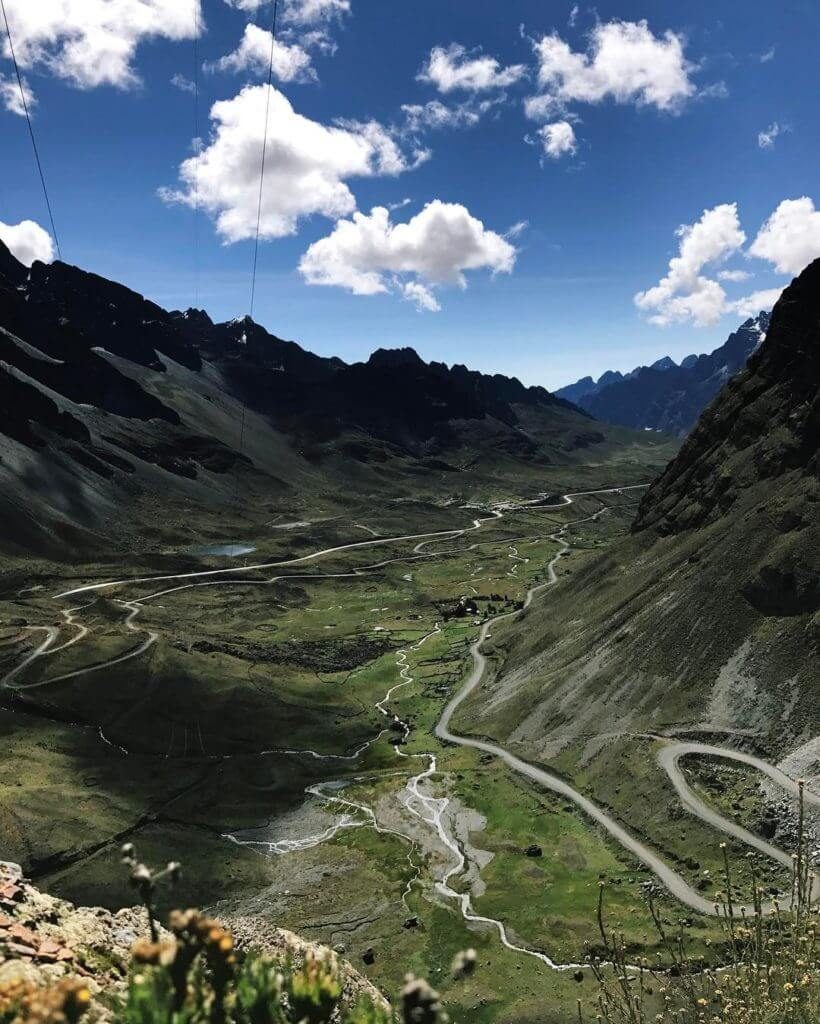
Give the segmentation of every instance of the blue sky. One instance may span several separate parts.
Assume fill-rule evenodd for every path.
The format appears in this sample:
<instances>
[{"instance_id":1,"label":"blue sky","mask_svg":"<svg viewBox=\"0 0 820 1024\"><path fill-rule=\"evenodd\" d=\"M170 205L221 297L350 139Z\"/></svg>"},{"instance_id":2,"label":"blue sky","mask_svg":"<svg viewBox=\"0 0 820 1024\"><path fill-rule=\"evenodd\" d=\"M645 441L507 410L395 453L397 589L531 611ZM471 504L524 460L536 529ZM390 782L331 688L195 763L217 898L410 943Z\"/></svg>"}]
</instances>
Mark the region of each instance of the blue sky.
<instances>
[{"instance_id":1,"label":"blue sky","mask_svg":"<svg viewBox=\"0 0 820 1024\"><path fill-rule=\"evenodd\" d=\"M502 4L469 0L286 0L281 9L254 317L272 331L320 353L361 360L379 346L413 345L422 356L510 374L554 389L583 375L712 349L760 302L764 303L820 250L818 97L820 9L814 0L726 2L579 4L510 0ZM6 0L46 172L64 259L123 282L168 307L203 306L218 320L248 312L269 37L251 31L238 53L249 24L268 30L272 8L255 0L204 0L198 41L201 145L194 145L194 0L69 0L65 3ZM48 223L7 54L0 62L0 125L3 159L0 231L26 254L45 244L20 222Z\"/></svg>"}]
</instances>

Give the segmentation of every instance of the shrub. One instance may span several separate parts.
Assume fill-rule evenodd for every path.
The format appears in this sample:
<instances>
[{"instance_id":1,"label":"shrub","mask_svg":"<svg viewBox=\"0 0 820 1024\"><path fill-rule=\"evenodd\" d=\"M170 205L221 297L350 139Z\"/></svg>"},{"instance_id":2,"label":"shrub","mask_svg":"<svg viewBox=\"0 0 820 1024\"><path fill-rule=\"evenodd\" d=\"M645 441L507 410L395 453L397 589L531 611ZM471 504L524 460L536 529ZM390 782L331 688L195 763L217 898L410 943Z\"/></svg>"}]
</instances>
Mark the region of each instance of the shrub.
<instances>
[{"instance_id":1,"label":"shrub","mask_svg":"<svg viewBox=\"0 0 820 1024\"><path fill-rule=\"evenodd\" d=\"M752 871L753 915L738 907L727 849L723 843L725 886L716 906L724 938L722 966L709 967L687 955L683 935L668 934L652 901L649 908L669 965L663 969L651 966L646 959L636 965L630 964L623 937L605 927L603 886L599 894L598 917L599 928L606 953L591 964L599 985L596 1020L612 1024L818 1024L820 1020L820 955L817 939L820 928L816 904L816 878L811 869L809 846L805 833L801 782L797 852L794 856L790 903L786 911L776 903L767 909L762 888ZM579 1022L584 1019L579 1003Z\"/></svg>"}]
</instances>

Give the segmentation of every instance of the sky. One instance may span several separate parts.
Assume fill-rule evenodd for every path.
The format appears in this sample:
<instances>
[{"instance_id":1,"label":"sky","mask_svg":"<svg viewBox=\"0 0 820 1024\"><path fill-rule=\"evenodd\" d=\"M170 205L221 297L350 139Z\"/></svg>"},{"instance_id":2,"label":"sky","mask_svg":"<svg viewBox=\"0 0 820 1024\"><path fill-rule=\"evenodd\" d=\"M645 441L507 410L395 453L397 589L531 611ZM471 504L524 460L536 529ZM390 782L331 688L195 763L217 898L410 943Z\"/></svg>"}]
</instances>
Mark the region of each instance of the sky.
<instances>
[{"instance_id":1,"label":"sky","mask_svg":"<svg viewBox=\"0 0 820 1024\"><path fill-rule=\"evenodd\" d=\"M815 0L602 1L593 6L546 0L389 0L278 0L275 38L270 0L4 0L48 188L62 259L133 287L167 308L202 307L217 321L250 313L257 216L260 230L253 317L271 331L321 354L361 361L377 348L411 345L424 357L510 375L554 389L583 376L713 350L748 316L771 305L780 291L820 250L820 128L818 124L820 7ZM57 255L6 39L0 47L0 236L25 263Z\"/></svg>"}]
</instances>

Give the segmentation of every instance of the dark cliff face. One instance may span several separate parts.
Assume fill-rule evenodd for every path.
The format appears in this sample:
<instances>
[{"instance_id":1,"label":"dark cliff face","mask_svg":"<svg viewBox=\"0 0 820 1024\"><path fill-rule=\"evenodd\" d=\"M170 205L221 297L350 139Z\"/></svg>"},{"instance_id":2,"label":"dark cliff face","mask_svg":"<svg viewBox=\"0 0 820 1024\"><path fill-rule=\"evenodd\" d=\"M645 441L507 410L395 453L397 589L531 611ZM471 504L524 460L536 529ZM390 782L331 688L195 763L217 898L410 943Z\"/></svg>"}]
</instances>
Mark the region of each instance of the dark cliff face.
<instances>
[{"instance_id":1,"label":"dark cliff face","mask_svg":"<svg viewBox=\"0 0 820 1024\"><path fill-rule=\"evenodd\" d=\"M676 533L730 514L743 492L766 480L775 498L778 478L817 478L820 437L820 260L816 260L793 281L774 308L767 337L748 362L747 368L731 380L703 415L679 453L643 498L634 526L636 532L652 527L664 534ZM812 514L805 508L792 514L800 516Z\"/></svg>"}]
</instances>

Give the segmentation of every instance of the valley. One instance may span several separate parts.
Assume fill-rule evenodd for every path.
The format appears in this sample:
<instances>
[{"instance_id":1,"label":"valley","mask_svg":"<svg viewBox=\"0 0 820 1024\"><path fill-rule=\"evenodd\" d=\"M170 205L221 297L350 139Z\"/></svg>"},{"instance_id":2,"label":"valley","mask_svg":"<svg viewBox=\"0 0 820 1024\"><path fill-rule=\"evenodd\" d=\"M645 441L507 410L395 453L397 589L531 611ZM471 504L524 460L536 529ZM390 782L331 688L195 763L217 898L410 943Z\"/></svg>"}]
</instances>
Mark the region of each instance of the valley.
<instances>
[{"instance_id":1,"label":"valley","mask_svg":"<svg viewBox=\"0 0 820 1024\"><path fill-rule=\"evenodd\" d=\"M183 901L210 905L225 920L267 919L334 946L358 963L374 951L365 973L390 992L408 966L438 981L456 949L476 945L483 968L454 1006L463 1020L522 1019L548 1002L557 1021L577 997L592 999L594 984L584 966L595 943L599 882L606 882L607 903L637 956L659 954L645 898L650 891L669 924L683 922L692 951L720 957L721 930L712 920L725 840L731 848L740 894L751 864L775 891L788 891L788 857L744 832L708 801L682 806L676 746L660 735L621 736L639 763L642 792L608 793L603 803L583 763L548 772L465 730L461 706L496 673L498 639L530 605L558 609L566 585L627 531L645 485L608 481L583 493L553 489L531 497L361 508L345 519L325 508L276 514L265 530L242 530L242 554L129 558L126 573L101 564L65 571L45 564L2 602L4 732L11 739L0 756L0 779L16 779L17 792L2 804L3 847L40 883L72 900L116 906L130 898L120 879L115 849L125 837L159 858L172 853L184 861ZM676 809L674 820L637 822L634 809L643 799ZM718 746L706 746L683 764L737 756ZM508 980L525 971L514 998ZM673 755L664 768L654 753Z\"/></svg>"}]
</instances>

